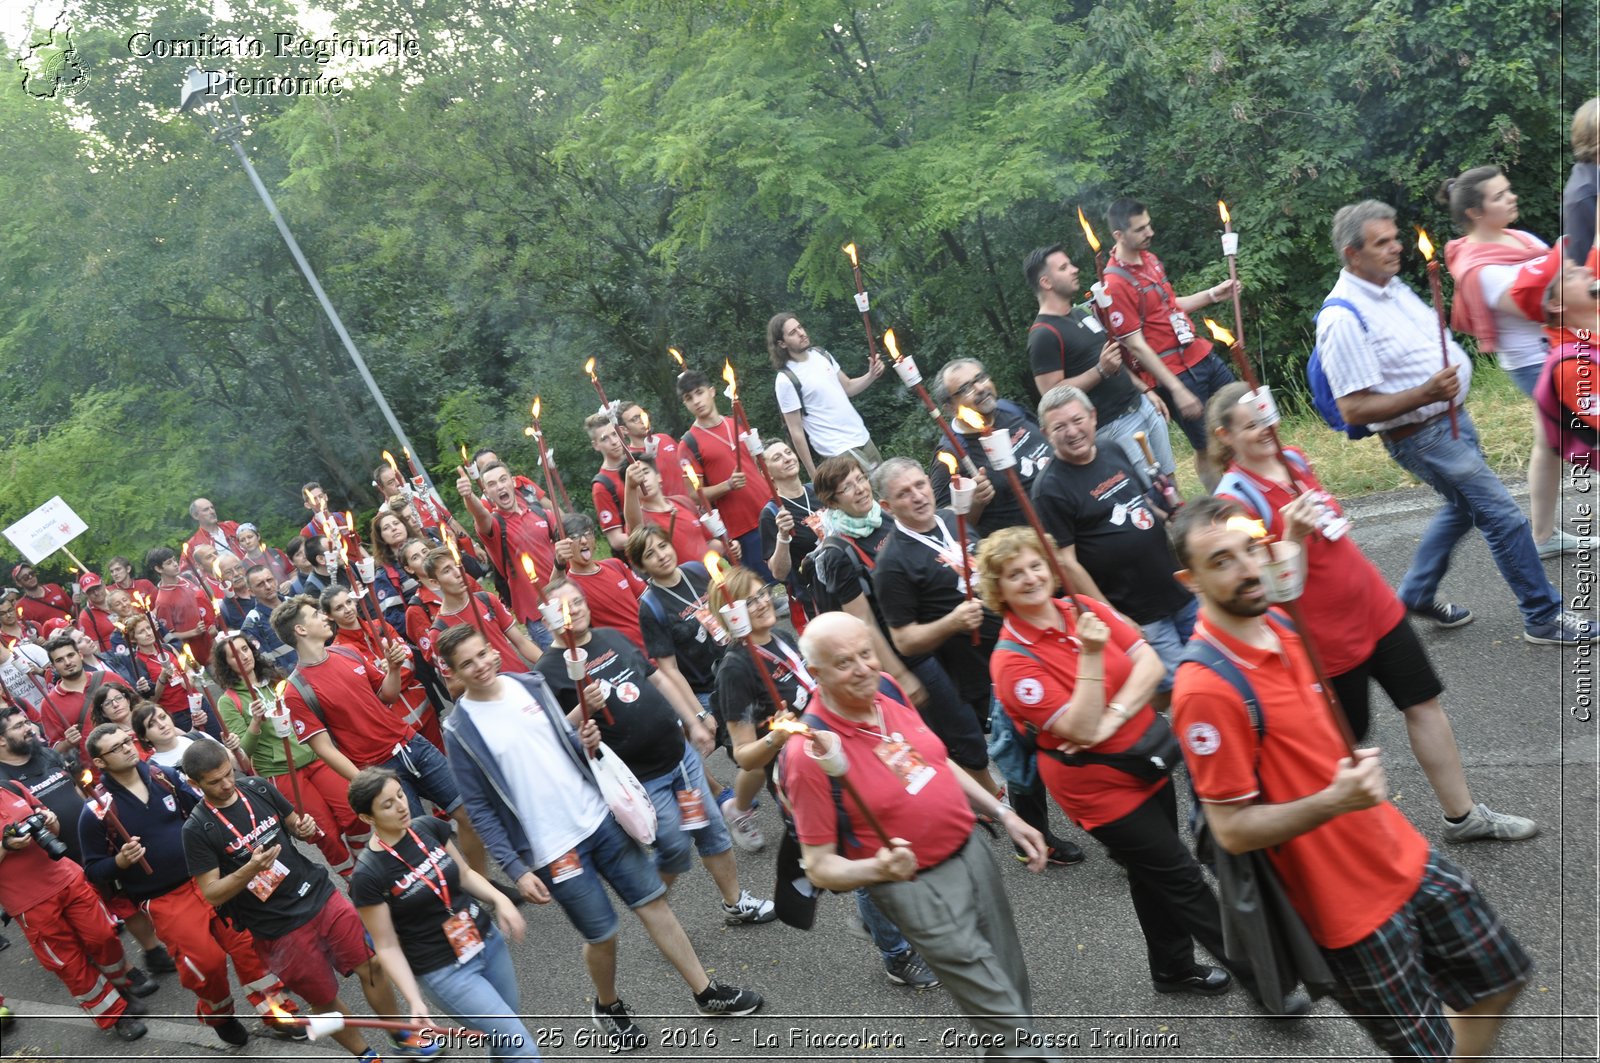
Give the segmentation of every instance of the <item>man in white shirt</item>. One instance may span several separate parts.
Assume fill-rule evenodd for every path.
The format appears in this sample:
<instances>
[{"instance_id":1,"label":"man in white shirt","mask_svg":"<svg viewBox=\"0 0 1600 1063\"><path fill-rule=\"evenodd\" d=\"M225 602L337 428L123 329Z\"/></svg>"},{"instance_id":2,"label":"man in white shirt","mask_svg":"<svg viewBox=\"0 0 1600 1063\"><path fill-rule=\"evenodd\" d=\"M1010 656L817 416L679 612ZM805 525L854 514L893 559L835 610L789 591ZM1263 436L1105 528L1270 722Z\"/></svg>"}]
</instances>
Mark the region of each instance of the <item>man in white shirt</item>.
<instances>
[{"instance_id":1,"label":"man in white shirt","mask_svg":"<svg viewBox=\"0 0 1600 1063\"><path fill-rule=\"evenodd\" d=\"M597 683L590 686L583 705L573 711L583 730L575 730L542 677L535 673L501 676L499 655L473 626L463 625L446 631L437 642L437 656L466 690L444 725L446 748L469 815L485 843L525 899L542 904L556 899L584 939L584 960L597 992L592 1019L609 1037L612 1052L644 1047L648 1038L635 1024L616 987L618 917L602 885L602 878L636 914L656 946L694 992L698 1013L711 1017L747 1015L762 1007L763 998L752 990L720 985L708 977L666 897L666 889L647 850L626 833L610 812L588 761L600 742L598 727L584 713L603 710L606 696Z\"/></svg>"},{"instance_id":2,"label":"man in white shirt","mask_svg":"<svg viewBox=\"0 0 1600 1063\"><path fill-rule=\"evenodd\" d=\"M1546 576L1527 519L1483 457L1474 425L1463 403L1471 380L1471 359L1453 339L1447 342L1448 369L1440 366L1437 316L1410 287L1397 279L1402 249L1393 207L1372 199L1341 208L1333 220L1333 244L1344 266L1317 320L1317 350L1345 422L1370 427L1380 435L1391 458L1434 489L1445 502L1428 526L1397 593L1409 610L1444 627L1458 627L1472 620L1471 611L1435 597L1456 543L1475 526L1482 531L1499 571L1515 595L1524 619L1524 639L1535 644L1571 645L1600 639L1594 622L1562 609L1562 597Z\"/></svg>"},{"instance_id":3,"label":"man in white shirt","mask_svg":"<svg viewBox=\"0 0 1600 1063\"><path fill-rule=\"evenodd\" d=\"M847 454L857 459L869 474L882 459L851 399L869 387L883 372L882 360L874 357L862 377L849 378L828 350L814 345L795 315L785 312L772 316L767 326L767 346L776 377L775 382L776 398L796 453L811 476L815 475L817 463L827 458Z\"/></svg>"}]
</instances>

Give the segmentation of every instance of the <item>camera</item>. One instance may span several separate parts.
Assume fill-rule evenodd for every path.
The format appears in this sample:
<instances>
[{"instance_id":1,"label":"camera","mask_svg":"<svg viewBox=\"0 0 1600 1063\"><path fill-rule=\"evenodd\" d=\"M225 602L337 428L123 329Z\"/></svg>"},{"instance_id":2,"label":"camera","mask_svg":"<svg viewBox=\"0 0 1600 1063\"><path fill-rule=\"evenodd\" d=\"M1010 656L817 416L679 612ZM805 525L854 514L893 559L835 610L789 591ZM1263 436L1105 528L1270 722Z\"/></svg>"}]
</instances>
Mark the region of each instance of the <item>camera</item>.
<instances>
[{"instance_id":1,"label":"camera","mask_svg":"<svg viewBox=\"0 0 1600 1063\"><path fill-rule=\"evenodd\" d=\"M50 859L59 860L68 854L68 848L46 825L46 819L43 812L35 811L24 820L7 826L4 831L4 837L6 841L18 838L33 838Z\"/></svg>"}]
</instances>

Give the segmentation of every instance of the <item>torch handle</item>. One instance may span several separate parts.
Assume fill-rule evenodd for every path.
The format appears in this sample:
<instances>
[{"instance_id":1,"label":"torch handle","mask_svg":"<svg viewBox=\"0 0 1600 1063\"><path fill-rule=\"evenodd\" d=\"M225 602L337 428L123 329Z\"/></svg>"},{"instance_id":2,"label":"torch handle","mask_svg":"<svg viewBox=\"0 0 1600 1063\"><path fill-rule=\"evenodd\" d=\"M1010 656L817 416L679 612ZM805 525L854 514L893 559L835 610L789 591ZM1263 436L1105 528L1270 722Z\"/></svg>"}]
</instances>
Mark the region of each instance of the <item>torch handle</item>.
<instances>
[{"instance_id":1,"label":"torch handle","mask_svg":"<svg viewBox=\"0 0 1600 1063\"><path fill-rule=\"evenodd\" d=\"M893 844L889 836L875 814L862 798L853 785L847 773L838 776L843 788L859 808L869 825L885 847L892 848Z\"/></svg>"},{"instance_id":2,"label":"torch handle","mask_svg":"<svg viewBox=\"0 0 1600 1063\"><path fill-rule=\"evenodd\" d=\"M881 360L876 345L874 330L872 324L869 310L862 310L861 314L869 348L869 357L872 364L877 364ZM858 295L866 294L859 264L855 263L852 267L856 291Z\"/></svg>"},{"instance_id":3,"label":"torch handle","mask_svg":"<svg viewBox=\"0 0 1600 1063\"><path fill-rule=\"evenodd\" d=\"M1437 321L1442 360L1442 368L1449 369L1450 365L1447 334L1442 295L1442 285L1438 263L1430 259L1427 263L1431 294ZM1459 439L1459 426L1455 403L1451 401L1448 409L1453 439Z\"/></svg>"},{"instance_id":4,"label":"torch handle","mask_svg":"<svg viewBox=\"0 0 1600 1063\"><path fill-rule=\"evenodd\" d=\"M958 548L961 554L963 577L963 581L965 588L965 601L969 602L973 600L972 576L970 558L967 548L967 527L965 514L957 513L958 537ZM981 640L981 632L980 628L974 628L971 633L971 645L977 647Z\"/></svg>"},{"instance_id":5,"label":"torch handle","mask_svg":"<svg viewBox=\"0 0 1600 1063\"><path fill-rule=\"evenodd\" d=\"M969 476L976 480L979 472L975 463L956 436L947 420L937 407L923 384L919 383L912 388L914 392L935 419L942 432L951 446L951 453L961 455L962 463Z\"/></svg>"},{"instance_id":6,"label":"torch handle","mask_svg":"<svg viewBox=\"0 0 1600 1063\"><path fill-rule=\"evenodd\" d=\"M774 708L774 715L787 710L787 704L780 694L775 681L758 647L754 643L751 635L746 635L743 640L752 660L756 664L757 670L763 681Z\"/></svg>"},{"instance_id":7,"label":"torch handle","mask_svg":"<svg viewBox=\"0 0 1600 1063\"><path fill-rule=\"evenodd\" d=\"M114 800L108 796L106 797L107 803L107 821L125 845L133 840L131 834L127 831L115 809ZM138 863L141 870L144 874L149 875L153 874L151 866L146 858L141 857Z\"/></svg>"},{"instance_id":8,"label":"torch handle","mask_svg":"<svg viewBox=\"0 0 1600 1063\"><path fill-rule=\"evenodd\" d=\"M1072 609L1076 612L1075 589L1062 566L1055 550L1051 548L1040 519L1027 494L1023 489L1016 467L1012 467L1005 470L1010 485L1023 510L1026 519L1038 538L1041 551L1059 583L1060 591Z\"/></svg>"},{"instance_id":9,"label":"torch handle","mask_svg":"<svg viewBox=\"0 0 1600 1063\"><path fill-rule=\"evenodd\" d=\"M1240 350L1240 356L1244 359L1244 335L1241 294L1238 282L1237 261L1237 255L1228 255L1227 260L1230 280L1232 284L1231 300L1233 309L1234 323L1234 330ZM1251 384L1252 391L1258 385Z\"/></svg>"}]
</instances>

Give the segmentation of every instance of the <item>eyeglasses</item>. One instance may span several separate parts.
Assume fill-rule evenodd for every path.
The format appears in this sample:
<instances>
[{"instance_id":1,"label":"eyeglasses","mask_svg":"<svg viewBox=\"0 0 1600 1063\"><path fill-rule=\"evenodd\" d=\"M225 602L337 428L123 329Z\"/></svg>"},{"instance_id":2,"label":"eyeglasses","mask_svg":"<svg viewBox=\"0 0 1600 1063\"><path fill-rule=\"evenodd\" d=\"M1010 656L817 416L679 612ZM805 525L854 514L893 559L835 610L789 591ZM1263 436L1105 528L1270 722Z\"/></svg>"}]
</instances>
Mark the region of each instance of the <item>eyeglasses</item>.
<instances>
[{"instance_id":1,"label":"eyeglasses","mask_svg":"<svg viewBox=\"0 0 1600 1063\"><path fill-rule=\"evenodd\" d=\"M113 753L131 751L135 741L132 735L128 735L124 740L111 745L102 747L99 756L103 758L108 754Z\"/></svg>"},{"instance_id":2,"label":"eyeglasses","mask_svg":"<svg viewBox=\"0 0 1600 1063\"><path fill-rule=\"evenodd\" d=\"M746 599L747 605L752 607L760 605L771 605L772 601L772 596L769 590L762 590L751 594Z\"/></svg>"},{"instance_id":3,"label":"eyeglasses","mask_svg":"<svg viewBox=\"0 0 1600 1063\"><path fill-rule=\"evenodd\" d=\"M987 372L981 372L965 385L951 391L951 397L959 400L968 397L977 386L990 382L991 378Z\"/></svg>"}]
</instances>

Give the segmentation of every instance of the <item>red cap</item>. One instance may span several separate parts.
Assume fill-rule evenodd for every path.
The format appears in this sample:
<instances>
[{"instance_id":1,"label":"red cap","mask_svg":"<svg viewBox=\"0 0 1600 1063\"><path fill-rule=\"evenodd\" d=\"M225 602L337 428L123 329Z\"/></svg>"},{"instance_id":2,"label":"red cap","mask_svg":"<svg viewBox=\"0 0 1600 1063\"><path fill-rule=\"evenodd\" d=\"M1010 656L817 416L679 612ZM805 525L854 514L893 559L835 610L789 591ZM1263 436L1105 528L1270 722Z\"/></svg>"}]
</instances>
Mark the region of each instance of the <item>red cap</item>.
<instances>
[{"instance_id":1,"label":"red cap","mask_svg":"<svg viewBox=\"0 0 1600 1063\"><path fill-rule=\"evenodd\" d=\"M103 579L98 575L91 572L86 572L79 577L78 582L78 586L81 591L87 592L89 589L103 585Z\"/></svg>"},{"instance_id":2,"label":"red cap","mask_svg":"<svg viewBox=\"0 0 1600 1063\"><path fill-rule=\"evenodd\" d=\"M32 568L32 566L26 562L21 562L14 566L11 572L12 580L19 579L21 571Z\"/></svg>"},{"instance_id":3,"label":"red cap","mask_svg":"<svg viewBox=\"0 0 1600 1063\"><path fill-rule=\"evenodd\" d=\"M1523 263L1512 283L1510 293L1513 302L1521 313L1531 321L1542 324L1546 316L1544 308L1546 294L1553 281L1560 276L1564 259L1564 237L1540 257Z\"/></svg>"},{"instance_id":4,"label":"red cap","mask_svg":"<svg viewBox=\"0 0 1600 1063\"><path fill-rule=\"evenodd\" d=\"M71 626L69 621L62 617L56 617L47 621L41 626L41 639L48 640L61 631Z\"/></svg>"}]
</instances>

